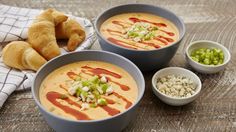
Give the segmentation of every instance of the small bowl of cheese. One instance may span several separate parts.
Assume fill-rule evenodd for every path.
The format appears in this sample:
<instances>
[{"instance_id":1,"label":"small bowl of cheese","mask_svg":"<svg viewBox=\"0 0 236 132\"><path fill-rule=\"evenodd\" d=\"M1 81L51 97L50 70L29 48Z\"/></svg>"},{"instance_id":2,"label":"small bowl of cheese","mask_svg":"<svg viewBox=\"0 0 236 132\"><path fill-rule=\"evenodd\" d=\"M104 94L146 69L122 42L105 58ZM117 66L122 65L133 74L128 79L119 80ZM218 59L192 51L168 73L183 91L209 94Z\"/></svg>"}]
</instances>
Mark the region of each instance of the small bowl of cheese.
<instances>
[{"instance_id":1,"label":"small bowl of cheese","mask_svg":"<svg viewBox=\"0 0 236 132\"><path fill-rule=\"evenodd\" d=\"M155 73L152 79L152 89L155 95L161 100L165 103L174 106L179 106L187 104L195 100L200 93L202 85L200 80L198 76L194 73L193 72L183 68L177 67L169 67L160 70Z\"/></svg>"}]
</instances>

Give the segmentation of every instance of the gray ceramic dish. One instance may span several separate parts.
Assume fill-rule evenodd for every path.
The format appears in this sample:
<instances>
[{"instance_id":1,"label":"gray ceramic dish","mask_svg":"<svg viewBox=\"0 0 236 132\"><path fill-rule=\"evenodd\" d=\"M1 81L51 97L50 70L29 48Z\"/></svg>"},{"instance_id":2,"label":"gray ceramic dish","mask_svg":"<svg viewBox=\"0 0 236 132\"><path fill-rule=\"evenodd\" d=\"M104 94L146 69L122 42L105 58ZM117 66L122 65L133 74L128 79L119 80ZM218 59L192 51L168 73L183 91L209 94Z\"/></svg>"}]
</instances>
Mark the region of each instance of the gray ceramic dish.
<instances>
[{"instance_id":1,"label":"gray ceramic dish","mask_svg":"<svg viewBox=\"0 0 236 132\"><path fill-rule=\"evenodd\" d=\"M145 84L143 76L140 70L132 62L125 58L119 55L112 53L104 51L93 51L84 51L76 52L60 56L55 58L51 60L40 69L37 73L32 86L32 91L33 97L36 102L38 106L40 111L47 122L54 130L61 132L69 131L72 132L79 132L77 131L84 132L116 132L120 131L126 127L129 123L135 116L136 110L140 101L143 96L145 88ZM54 70L64 65L79 61L83 61L85 60L89 60L102 61L114 64L121 67L130 73L135 80L137 84L138 88L138 97L136 102L126 111L115 116L108 118L99 120L83 121L76 121L62 118L53 114L49 112L40 104L39 97L39 91L40 85L45 77Z\"/></svg>"},{"instance_id":2,"label":"gray ceramic dish","mask_svg":"<svg viewBox=\"0 0 236 132\"><path fill-rule=\"evenodd\" d=\"M105 11L98 16L95 23L95 28L98 38L100 44L102 49L108 51L112 52L117 53L129 59L135 63L142 71L150 71L152 70L161 68L168 64L172 57L174 56L185 33L185 26L183 21L177 16L173 13L165 9L155 6L143 4L128 4L126 5L116 6ZM147 50L149 51L141 50L135 50L122 47L112 43L104 38L99 31L102 23L109 18L115 15L123 13L128 13L130 12L142 12L154 14L160 16L169 20L175 24L179 31L179 40L176 42L166 47L154 50Z\"/></svg>"}]
</instances>

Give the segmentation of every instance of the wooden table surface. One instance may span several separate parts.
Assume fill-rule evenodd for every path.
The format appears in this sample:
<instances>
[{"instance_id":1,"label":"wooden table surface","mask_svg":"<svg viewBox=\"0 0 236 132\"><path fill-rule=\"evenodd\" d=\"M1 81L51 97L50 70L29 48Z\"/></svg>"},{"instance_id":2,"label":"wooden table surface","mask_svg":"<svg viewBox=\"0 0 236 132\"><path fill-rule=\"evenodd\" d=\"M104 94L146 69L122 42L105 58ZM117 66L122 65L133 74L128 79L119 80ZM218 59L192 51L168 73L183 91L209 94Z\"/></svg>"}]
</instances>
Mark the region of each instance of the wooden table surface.
<instances>
[{"instance_id":1,"label":"wooden table surface","mask_svg":"<svg viewBox=\"0 0 236 132\"><path fill-rule=\"evenodd\" d=\"M206 75L195 72L201 79L203 86L200 96L193 102L185 106L179 107L175 107L169 106L161 102L151 91L151 78L155 71L144 74L146 82L146 90L144 96L138 109L138 114L136 120L123 131L127 132L131 131L136 132L177 131L236 131L236 43L236 0L148 0L136 0L135 3L147 3L160 6L168 9L174 12L179 16L182 17L187 26L186 34L177 53L171 61L169 66L177 66L186 68L192 70L187 64L184 58L184 52L187 45L192 41L204 39L209 40L216 41L224 45L230 50L232 58L225 70L217 74L210 75ZM14 131L22 132L27 131L53 131L46 123L37 108L30 91L17 92L13 93L0 111L0 131L5 131L7 132ZM44 8L53 7L65 12L78 16L86 17L92 19L98 15L103 10L113 6L127 3L127 0L62 0L58 1L48 0L0 0L1 4L23 7L36 8ZM98 42L95 42L93 49L100 49Z\"/></svg>"}]
</instances>

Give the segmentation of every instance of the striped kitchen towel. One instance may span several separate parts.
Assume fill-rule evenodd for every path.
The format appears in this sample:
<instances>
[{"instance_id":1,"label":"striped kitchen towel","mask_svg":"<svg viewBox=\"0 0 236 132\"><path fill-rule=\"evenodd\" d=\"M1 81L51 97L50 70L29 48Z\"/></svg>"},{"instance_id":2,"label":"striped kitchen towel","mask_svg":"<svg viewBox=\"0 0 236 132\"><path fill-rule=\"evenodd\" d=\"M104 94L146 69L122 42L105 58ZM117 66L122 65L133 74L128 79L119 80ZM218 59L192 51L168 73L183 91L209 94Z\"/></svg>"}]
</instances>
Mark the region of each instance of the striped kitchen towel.
<instances>
[{"instance_id":1,"label":"striped kitchen towel","mask_svg":"<svg viewBox=\"0 0 236 132\"><path fill-rule=\"evenodd\" d=\"M20 90L29 89L31 86L32 81L34 77L35 72L27 70L21 71L9 67L5 65L2 61L1 53L3 48L8 42L16 40L23 40L27 39L27 35L28 29L31 24L37 15L42 12L42 10L23 8L14 7L3 5L0 4L0 109L8 97L11 93L17 90ZM90 48L96 39L94 31L92 24L88 19L69 15L67 15L71 18L77 20L84 28L86 33L86 37L85 41L75 50L77 51ZM67 53L66 48L62 47L62 49L61 47L62 53Z\"/></svg>"}]
</instances>

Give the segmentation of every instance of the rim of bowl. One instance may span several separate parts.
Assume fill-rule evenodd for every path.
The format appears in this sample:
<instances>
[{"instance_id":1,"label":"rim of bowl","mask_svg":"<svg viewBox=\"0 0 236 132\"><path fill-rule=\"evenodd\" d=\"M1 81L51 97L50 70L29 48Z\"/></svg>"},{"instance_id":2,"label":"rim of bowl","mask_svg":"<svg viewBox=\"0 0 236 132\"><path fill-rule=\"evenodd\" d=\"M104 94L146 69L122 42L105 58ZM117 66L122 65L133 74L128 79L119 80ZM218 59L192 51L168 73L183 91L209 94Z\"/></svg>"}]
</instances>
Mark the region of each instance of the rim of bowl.
<instances>
[{"instance_id":1,"label":"rim of bowl","mask_svg":"<svg viewBox=\"0 0 236 132\"><path fill-rule=\"evenodd\" d=\"M201 80L200 79L196 74L189 70L184 68L178 67L168 67L163 69L162 69L158 71L153 75L152 79L152 83L153 89L159 93L160 94L170 99L181 100L188 99L198 95L200 93L202 86ZM156 80L158 77L158 75L160 72L169 70L172 69L180 70L188 72L192 76L197 79L197 82L195 82L197 85L197 89L194 93L194 94L188 97L175 97L169 96L159 91L156 86Z\"/></svg>"},{"instance_id":2,"label":"rim of bowl","mask_svg":"<svg viewBox=\"0 0 236 132\"><path fill-rule=\"evenodd\" d=\"M110 8L106 9L106 10L99 14L95 21L95 30L98 36L108 43L113 45L114 46L122 49L125 50L133 51L138 52L145 52L156 51L170 47L178 43L182 40L185 35L186 31L185 25L183 20L174 13L170 11L169 10L158 6L147 4L140 4L136 3L138 4L123 4L118 6L114 6ZM120 46L114 43L109 41L105 38L103 36L100 32L100 28L98 29L97 25L98 21L102 15L111 10L115 8L118 8L124 6L134 6L132 5L147 6L157 8L159 8L175 16L180 22L183 29L183 33L182 34L177 41L170 44L164 47L158 49L146 50L137 50ZM164 17L163 17L163 18L167 19ZM171 22L173 23L172 20Z\"/></svg>"},{"instance_id":3,"label":"rim of bowl","mask_svg":"<svg viewBox=\"0 0 236 132\"><path fill-rule=\"evenodd\" d=\"M31 89L34 101L35 101L38 107L51 116L58 119L63 120L70 122L79 123L87 123L100 122L108 120L110 120L119 116L126 113L135 107L140 102L143 97L145 89L145 81L142 73L138 67L132 62L126 58L122 56L111 52L99 50L84 50L82 51L73 52L66 54L62 54L50 60L41 67L40 68L36 73L35 77L33 78L33 82L31 86ZM140 92L140 97L138 97L132 106L123 112L120 113L114 116L113 116L106 118L94 120L77 120L69 119L58 116L47 110L45 108L36 97L34 85L35 84L35 80L38 75L43 68L50 63L52 63L54 60L59 59L66 55L73 54L75 54L79 52L95 52L108 54L113 55L120 58L125 60L126 62L131 64L137 71L140 76L143 86L140 87L144 87L137 91Z\"/></svg>"},{"instance_id":4,"label":"rim of bowl","mask_svg":"<svg viewBox=\"0 0 236 132\"><path fill-rule=\"evenodd\" d=\"M196 64L204 67L208 67L212 68L219 67L225 65L230 61L231 57L231 55L229 51L225 46L220 44L220 43L214 41L206 40L197 40L199 41L194 41L190 43L187 47L185 52L187 56L190 60ZM217 65L205 65L197 62L192 59L189 54L189 49L194 45L196 45L200 43L209 43L213 45L217 45L222 49L220 50L224 50L226 53L228 57L228 58L227 60L223 60L225 61L221 64Z\"/></svg>"}]
</instances>

